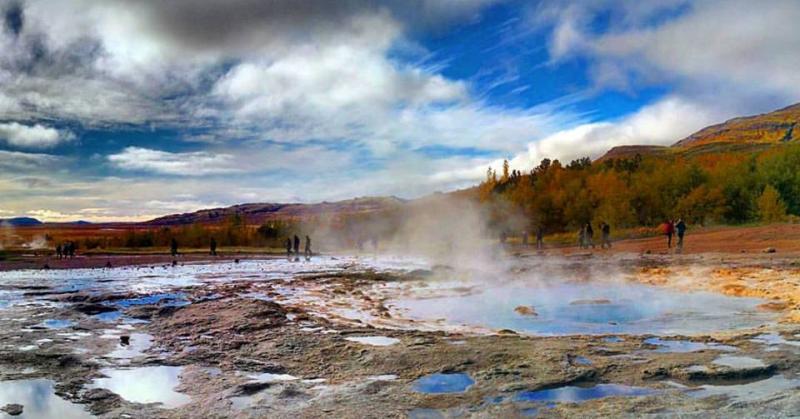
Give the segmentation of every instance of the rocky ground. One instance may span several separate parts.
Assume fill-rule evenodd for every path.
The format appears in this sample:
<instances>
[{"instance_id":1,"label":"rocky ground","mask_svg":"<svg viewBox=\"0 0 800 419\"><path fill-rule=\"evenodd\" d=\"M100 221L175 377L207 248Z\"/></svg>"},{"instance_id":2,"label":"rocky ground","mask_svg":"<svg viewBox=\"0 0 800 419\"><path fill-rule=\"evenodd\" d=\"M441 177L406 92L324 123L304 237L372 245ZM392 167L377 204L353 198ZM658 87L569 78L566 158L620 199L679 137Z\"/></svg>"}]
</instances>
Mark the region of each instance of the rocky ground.
<instances>
[{"instance_id":1,"label":"rocky ground","mask_svg":"<svg viewBox=\"0 0 800 419\"><path fill-rule=\"evenodd\" d=\"M765 309L780 312L783 322L764 329L659 338L678 341L691 351L665 351L647 335L622 337L585 335L554 337L523 336L508 330L448 332L401 317L387 308L380 290L384 285L426 280L432 271L382 272L354 267L343 272L309 272L270 281L243 278L235 282L218 282L182 287L176 295L122 308L123 317L109 321L97 317L116 303L146 296L135 292L90 292L62 290L48 284L32 285L23 291L36 304L16 305L0 310L0 381L52 379L56 395L98 416L142 418L215 417L539 417L639 417L643 415L701 417L786 417L800 411L800 357L800 326L796 326L800 275L790 258L778 260L769 255L687 255L575 254L567 260L567 268L579 272L593 262L618 264L629 280L688 290L703 289L733 295L767 297ZM111 390L92 387L92 383L109 375L109 369L130 369L181 366L174 390L192 398L170 409L159 403L133 403ZM435 394L418 391L417 380L436 373L465 373L474 381L467 391ZM534 400L530 392L567 389L570 394L609 388L608 384L624 385L623 394L575 403ZM48 325L45 319L65 319L69 324ZM519 258L533 262L540 256L524 253ZM349 309L364 313L362 318L344 315ZM121 345L126 335L132 345Z\"/></svg>"}]
</instances>

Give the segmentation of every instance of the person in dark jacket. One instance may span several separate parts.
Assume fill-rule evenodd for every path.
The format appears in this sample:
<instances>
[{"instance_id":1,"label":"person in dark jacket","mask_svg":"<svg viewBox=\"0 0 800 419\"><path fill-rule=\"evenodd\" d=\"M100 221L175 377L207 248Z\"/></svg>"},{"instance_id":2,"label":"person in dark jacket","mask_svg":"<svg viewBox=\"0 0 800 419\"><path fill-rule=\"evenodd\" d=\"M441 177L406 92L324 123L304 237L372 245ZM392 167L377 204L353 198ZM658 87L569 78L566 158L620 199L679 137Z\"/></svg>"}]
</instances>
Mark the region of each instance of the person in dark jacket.
<instances>
[{"instance_id":1,"label":"person in dark jacket","mask_svg":"<svg viewBox=\"0 0 800 419\"><path fill-rule=\"evenodd\" d=\"M675 224L675 228L677 235L677 247L679 251L682 251L683 247L684 236L687 228L685 222L681 219Z\"/></svg>"},{"instance_id":2,"label":"person in dark jacket","mask_svg":"<svg viewBox=\"0 0 800 419\"><path fill-rule=\"evenodd\" d=\"M542 250L544 246L543 242L544 232L544 228L540 225L541 226L537 226L536 235L536 245L537 249Z\"/></svg>"},{"instance_id":3,"label":"person in dark jacket","mask_svg":"<svg viewBox=\"0 0 800 419\"><path fill-rule=\"evenodd\" d=\"M178 244L177 240L173 237L171 240L170 246L171 254L172 257L176 257L178 254Z\"/></svg>"},{"instance_id":4,"label":"person in dark jacket","mask_svg":"<svg viewBox=\"0 0 800 419\"><path fill-rule=\"evenodd\" d=\"M305 237L305 258L309 261L312 255L311 246L311 240L310 238L307 234Z\"/></svg>"},{"instance_id":5,"label":"person in dark jacket","mask_svg":"<svg viewBox=\"0 0 800 419\"><path fill-rule=\"evenodd\" d=\"M293 247L294 253L296 256L299 255L300 243L300 238L296 235L294 235Z\"/></svg>"},{"instance_id":6,"label":"person in dark jacket","mask_svg":"<svg viewBox=\"0 0 800 419\"><path fill-rule=\"evenodd\" d=\"M586 247L587 249L590 245L593 249L595 247L593 241L593 229L591 225L591 223L587 223L585 227L585 232Z\"/></svg>"},{"instance_id":7,"label":"person in dark jacket","mask_svg":"<svg viewBox=\"0 0 800 419\"><path fill-rule=\"evenodd\" d=\"M611 248L610 233L610 226L607 222L602 222L600 226L601 230L602 240L601 244L601 248Z\"/></svg>"},{"instance_id":8,"label":"person in dark jacket","mask_svg":"<svg viewBox=\"0 0 800 419\"><path fill-rule=\"evenodd\" d=\"M217 255L216 248L217 250L217 243L214 237L211 237L210 242L210 255L215 256Z\"/></svg>"},{"instance_id":9,"label":"person in dark jacket","mask_svg":"<svg viewBox=\"0 0 800 419\"><path fill-rule=\"evenodd\" d=\"M291 238L287 237L286 242L286 244L287 258L291 259L292 253L292 242Z\"/></svg>"}]
</instances>

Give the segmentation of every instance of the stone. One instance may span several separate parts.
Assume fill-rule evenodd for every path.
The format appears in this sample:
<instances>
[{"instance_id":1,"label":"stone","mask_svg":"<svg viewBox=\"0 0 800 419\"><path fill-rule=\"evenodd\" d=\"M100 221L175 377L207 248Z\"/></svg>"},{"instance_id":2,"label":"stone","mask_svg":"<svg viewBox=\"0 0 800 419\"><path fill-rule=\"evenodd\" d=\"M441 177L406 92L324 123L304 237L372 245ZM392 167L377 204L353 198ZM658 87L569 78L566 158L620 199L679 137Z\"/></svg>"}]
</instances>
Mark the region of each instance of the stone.
<instances>
[{"instance_id":1,"label":"stone","mask_svg":"<svg viewBox=\"0 0 800 419\"><path fill-rule=\"evenodd\" d=\"M777 250L773 247L769 247L765 249L764 248L763 253L776 253Z\"/></svg>"},{"instance_id":2,"label":"stone","mask_svg":"<svg viewBox=\"0 0 800 419\"><path fill-rule=\"evenodd\" d=\"M0 409L1 410L7 413L8 415L15 416L21 415L23 412L23 405L14 403L10 403L12 404L7 404L7 405Z\"/></svg>"},{"instance_id":3,"label":"stone","mask_svg":"<svg viewBox=\"0 0 800 419\"><path fill-rule=\"evenodd\" d=\"M538 316L538 314L533 306L521 306L523 305L515 307L514 311L519 314L525 316Z\"/></svg>"}]
</instances>

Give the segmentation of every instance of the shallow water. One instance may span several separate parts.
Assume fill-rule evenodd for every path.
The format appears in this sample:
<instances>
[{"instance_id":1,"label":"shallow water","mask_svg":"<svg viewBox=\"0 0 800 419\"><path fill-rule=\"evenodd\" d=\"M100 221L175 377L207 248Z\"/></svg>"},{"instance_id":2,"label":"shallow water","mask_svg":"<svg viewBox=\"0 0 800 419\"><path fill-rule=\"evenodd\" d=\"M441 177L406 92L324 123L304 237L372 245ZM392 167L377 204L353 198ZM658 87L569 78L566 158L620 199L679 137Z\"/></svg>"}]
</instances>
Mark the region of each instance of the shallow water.
<instances>
[{"instance_id":1,"label":"shallow water","mask_svg":"<svg viewBox=\"0 0 800 419\"><path fill-rule=\"evenodd\" d=\"M453 393L460 393L466 391L474 384L474 380L468 375L464 373L435 373L418 379L412 383L412 389L417 392L430 394Z\"/></svg>"},{"instance_id":2,"label":"shallow water","mask_svg":"<svg viewBox=\"0 0 800 419\"><path fill-rule=\"evenodd\" d=\"M738 348L731 346L712 342L710 343L687 341L688 340L669 340L658 338L649 338L644 340L645 345L646 344L657 346L657 349L653 350L654 352L663 353L683 353L700 351L705 350L713 350L727 352L731 352L738 351Z\"/></svg>"},{"instance_id":3,"label":"shallow water","mask_svg":"<svg viewBox=\"0 0 800 419\"><path fill-rule=\"evenodd\" d=\"M0 382L0 407L10 403L15 403L23 405L23 414L14 417L24 419L52 418L65 419L80 419L93 417L82 405L71 403L55 395L53 381L42 379L33 379L31 380L19 380ZM12 417L1 412L1 417Z\"/></svg>"},{"instance_id":4,"label":"shallow water","mask_svg":"<svg viewBox=\"0 0 800 419\"><path fill-rule=\"evenodd\" d=\"M763 301L758 299L729 297L705 292L689 293L676 292L665 288L631 283L619 284L592 281L576 283L535 283L513 282L473 288L468 292L460 291L468 287L462 283L450 283L433 287L423 287L407 290L407 296L390 300L386 306L393 306L401 317L427 321L442 319L449 325L471 328L510 329L520 333L541 335L592 334L695 334L723 330L749 328L772 322L777 318L774 314L758 312L755 307ZM524 315L514 311L519 306L532 307L538 315Z\"/></svg>"},{"instance_id":5,"label":"shallow water","mask_svg":"<svg viewBox=\"0 0 800 419\"><path fill-rule=\"evenodd\" d=\"M344 339L346 340L372 346L388 346L396 344L400 342L400 340L396 338L387 337L383 336L363 336L359 337L348 337Z\"/></svg>"},{"instance_id":6,"label":"shallow water","mask_svg":"<svg viewBox=\"0 0 800 419\"><path fill-rule=\"evenodd\" d=\"M190 397L174 390L179 383L179 376L183 367L158 366L127 369L104 369L100 372L108 378L97 378L90 384L89 388L104 388L118 394L126 400L139 403L161 403L167 408L179 407L191 401Z\"/></svg>"},{"instance_id":7,"label":"shallow water","mask_svg":"<svg viewBox=\"0 0 800 419\"><path fill-rule=\"evenodd\" d=\"M589 400L614 396L642 396L656 394L655 390L642 387L635 387L617 384L598 384L591 387L566 386L551 389L532 391L526 391L518 393L513 399L518 402L538 402L542 401L559 402L581 402Z\"/></svg>"},{"instance_id":8,"label":"shallow water","mask_svg":"<svg viewBox=\"0 0 800 419\"><path fill-rule=\"evenodd\" d=\"M773 397L777 393L800 388L800 379L789 379L782 375L777 375L766 379L745 384L723 385L705 385L692 389L687 393L691 396L697 398L703 398L715 396L725 396L734 401L754 401Z\"/></svg>"}]
</instances>

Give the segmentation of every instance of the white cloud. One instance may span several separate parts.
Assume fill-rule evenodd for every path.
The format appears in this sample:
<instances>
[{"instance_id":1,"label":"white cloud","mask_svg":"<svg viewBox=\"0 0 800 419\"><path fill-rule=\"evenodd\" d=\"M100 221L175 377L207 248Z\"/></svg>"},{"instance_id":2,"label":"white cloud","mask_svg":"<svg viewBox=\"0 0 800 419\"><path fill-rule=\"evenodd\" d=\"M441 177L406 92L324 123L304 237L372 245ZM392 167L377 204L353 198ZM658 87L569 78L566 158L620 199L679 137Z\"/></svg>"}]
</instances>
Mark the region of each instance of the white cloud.
<instances>
[{"instance_id":1,"label":"white cloud","mask_svg":"<svg viewBox=\"0 0 800 419\"><path fill-rule=\"evenodd\" d=\"M0 123L0 140L4 140L8 144L15 147L24 148L47 148L52 147L60 143L74 139L74 135L68 131L60 131L56 129L37 124L31 126L20 124L16 122Z\"/></svg>"},{"instance_id":2,"label":"white cloud","mask_svg":"<svg viewBox=\"0 0 800 419\"><path fill-rule=\"evenodd\" d=\"M148 172L159 174L191 176L240 172L235 160L231 154L215 154L207 152L196 152L174 153L137 147L127 147L122 152L108 156L108 160L121 169Z\"/></svg>"}]
</instances>

